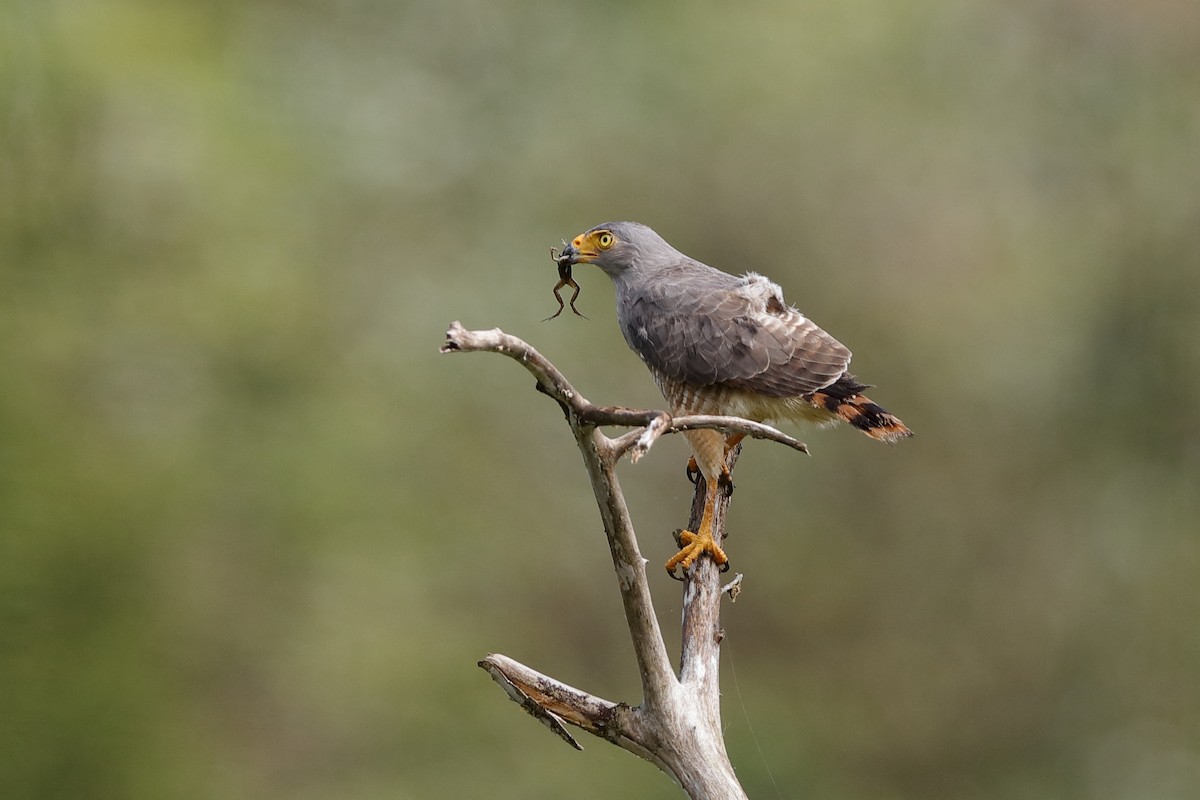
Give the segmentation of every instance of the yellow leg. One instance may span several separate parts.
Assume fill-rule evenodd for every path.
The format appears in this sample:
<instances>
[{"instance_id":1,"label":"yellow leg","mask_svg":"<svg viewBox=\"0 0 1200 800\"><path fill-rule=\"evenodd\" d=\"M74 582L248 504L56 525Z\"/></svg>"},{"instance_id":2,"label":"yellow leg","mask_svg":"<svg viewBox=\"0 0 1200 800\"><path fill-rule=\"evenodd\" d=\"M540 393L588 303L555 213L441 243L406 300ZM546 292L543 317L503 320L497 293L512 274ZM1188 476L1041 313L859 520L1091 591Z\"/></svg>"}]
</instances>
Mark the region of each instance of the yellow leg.
<instances>
[{"instance_id":1,"label":"yellow leg","mask_svg":"<svg viewBox=\"0 0 1200 800\"><path fill-rule=\"evenodd\" d=\"M704 508L701 521L697 532L685 531L680 532L681 550L665 563L665 568L673 578L683 579L675 574L676 567L680 567L685 571L703 554L708 553L718 566L725 568L729 562L727 557L713 536L712 523L718 488L718 480L709 480L706 484L706 492Z\"/></svg>"}]
</instances>

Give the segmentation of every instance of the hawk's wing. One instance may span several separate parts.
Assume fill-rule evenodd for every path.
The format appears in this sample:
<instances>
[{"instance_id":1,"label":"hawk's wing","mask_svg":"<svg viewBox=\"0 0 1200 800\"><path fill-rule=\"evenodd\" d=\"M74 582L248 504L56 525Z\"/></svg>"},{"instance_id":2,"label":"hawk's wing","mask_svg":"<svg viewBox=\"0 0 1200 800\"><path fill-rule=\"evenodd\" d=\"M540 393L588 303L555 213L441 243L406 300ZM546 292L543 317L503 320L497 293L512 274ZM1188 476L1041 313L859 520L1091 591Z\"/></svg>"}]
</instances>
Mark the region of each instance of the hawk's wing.
<instances>
[{"instance_id":1,"label":"hawk's wing","mask_svg":"<svg viewBox=\"0 0 1200 800\"><path fill-rule=\"evenodd\" d=\"M694 262L657 273L653 279L621 294L619 313L621 327L628 343L649 365L669 377L690 384L709 385L718 383L775 397L797 396L825 388L844 374L852 356L847 348L797 311L784 303L779 286L754 273L738 278Z\"/></svg>"}]
</instances>

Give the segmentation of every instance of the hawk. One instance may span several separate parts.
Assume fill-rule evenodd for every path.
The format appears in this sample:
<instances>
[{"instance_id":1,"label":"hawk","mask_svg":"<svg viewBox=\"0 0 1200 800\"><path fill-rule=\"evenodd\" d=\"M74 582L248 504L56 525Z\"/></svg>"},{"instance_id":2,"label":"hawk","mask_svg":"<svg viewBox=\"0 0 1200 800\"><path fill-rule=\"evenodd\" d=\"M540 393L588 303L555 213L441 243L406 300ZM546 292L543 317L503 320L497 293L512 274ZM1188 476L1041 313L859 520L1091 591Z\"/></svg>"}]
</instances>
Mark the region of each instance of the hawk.
<instances>
[{"instance_id":1,"label":"hawk","mask_svg":"<svg viewBox=\"0 0 1200 800\"><path fill-rule=\"evenodd\" d=\"M860 393L868 387L848 372L851 351L783 300L781 287L758 273L733 276L682 254L646 225L634 222L609 222L576 236L559 257L560 268L585 262L599 267L615 282L617 319L625 340L649 368L673 415L702 414L735 416L761 422L779 420L850 424L874 440L892 443L913 433L897 418ZM687 569L704 553L725 570L729 561L713 535L712 518L718 490L733 490L725 455L742 437L726 437L717 430L684 431L694 454L694 464L706 479L705 506L698 530L681 532L682 549L665 564L668 574Z\"/></svg>"}]
</instances>

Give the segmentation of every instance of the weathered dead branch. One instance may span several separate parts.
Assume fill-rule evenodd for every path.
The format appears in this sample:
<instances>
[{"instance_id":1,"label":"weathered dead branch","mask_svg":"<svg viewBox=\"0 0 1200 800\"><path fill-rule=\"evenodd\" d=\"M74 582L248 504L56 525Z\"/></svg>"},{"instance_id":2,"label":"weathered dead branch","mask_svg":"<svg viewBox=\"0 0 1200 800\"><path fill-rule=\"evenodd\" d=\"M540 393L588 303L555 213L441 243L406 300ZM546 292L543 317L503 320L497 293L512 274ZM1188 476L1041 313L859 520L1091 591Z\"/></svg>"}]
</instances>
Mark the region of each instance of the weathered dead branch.
<instances>
[{"instance_id":1,"label":"weathered dead branch","mask_svg":"<svg viewBox=\"0 0 1200 800\"><path fill-rule=\"evenodd\" d=\"M585 399L554 366L526 342L497 330L468 331L455 321L448 330L441 352L497 352L519 361L537 380L537 389L559 402L580 449L605 529L641 679L644 700L636 707L601 699L549 677L503 655L491 654L479 663L512 698L572 746L581 747L564 725L570 724L609 741L657 765L681 785L692 799L745 798L726 754L720 720L719 695L720 599L724 591L737 592L740 576L722 589L718 569L711 559L702 558L687 571L684 584L682 645L678 677L672 669L652 602L647 572L614 468L626 452L634 462L644 456L660 436L690 429L716 429L774 441L807 453L805 445L767 425L732 417L688 416L673 418L666 412L594 405ZM697 529L704 496L704 477L699 478L688 528ZM713 531L722 540L729 497L719 496ZM598 429L603 425L635 428L615 438L608 437ZM730 453L730 468L740 452L740 446Z\"/></svg>"}]
</instances>

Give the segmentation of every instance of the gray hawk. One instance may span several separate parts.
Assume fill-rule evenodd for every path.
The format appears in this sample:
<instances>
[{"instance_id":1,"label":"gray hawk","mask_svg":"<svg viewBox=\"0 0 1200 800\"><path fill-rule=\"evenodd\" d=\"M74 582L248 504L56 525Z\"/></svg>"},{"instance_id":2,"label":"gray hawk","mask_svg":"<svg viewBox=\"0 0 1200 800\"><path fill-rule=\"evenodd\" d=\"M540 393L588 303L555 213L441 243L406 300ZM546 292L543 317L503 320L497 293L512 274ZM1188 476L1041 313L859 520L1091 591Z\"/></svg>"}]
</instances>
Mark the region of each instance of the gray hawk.
<instances>
[{"instance_id":1,"label":"gray hawk","mask_svg":"<svg viewBox=\"0 0 1200 800\"><path fill-rule=\"evenodd\" d=\"M617 319L625 340L649 368L673 415L704 414L735 416L760 422L780 420L826 423L846 422L875 440L890 443L913 434L900 420L860 393L867 387L847 371L852 352L784 300L780 286L753 271L738 277L708 266L679 252L648 226L634 222L608 222L576 236L558 258L561 271L581 262L598 266L615 282ZM694 455L694 462L706 480L705 507L698 530L681 532L682 549L665 564L673 578L677 567L686 571L704 553L725 569L729 560L712 534L712 514L719 488L733 489L725 455L742 437L726 437L717 430L685 431Z\"/></svg>"}]
</instances>

